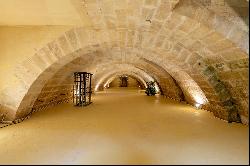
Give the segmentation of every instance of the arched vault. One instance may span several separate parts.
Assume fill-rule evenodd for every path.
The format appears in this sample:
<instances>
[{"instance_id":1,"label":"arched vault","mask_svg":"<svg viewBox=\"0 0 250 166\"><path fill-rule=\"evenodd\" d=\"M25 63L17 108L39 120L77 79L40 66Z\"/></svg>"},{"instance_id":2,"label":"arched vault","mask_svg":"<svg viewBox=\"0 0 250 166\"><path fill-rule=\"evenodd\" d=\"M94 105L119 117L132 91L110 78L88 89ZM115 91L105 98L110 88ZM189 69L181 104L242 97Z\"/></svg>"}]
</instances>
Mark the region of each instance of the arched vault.
<instances>
[{"instance_id":1,"label":"arched vault","mask_svg":"<svg viewBox=\"0 0 250 166\"><path fill-rule=\"evenodd\" d=\"M151 79L157 80L164 94L177 99L183 93L187 102L193 105L202 104L204 108L212 112L217 117L231 121L241 121L248 124L248 100L247 83L248 55L249 49L247 45L248 27L239 17L227 19L220 13L215 12L216 4L212 7L200 0L175 0L149 1L134 0L122 1L114 0L104 1L82 1L83 5L76 8L87 13L92 25L73 28L40 49L35 54L18 65L15 73L19 80L16 87L8 87L2 92L0 102L5 108L8 119L12 120L25 117L36 106L49 104L64 98L70 94L71 87L72 73L76 71L86 71L94 74L93 80L96 85L103 83L116 72L125 72L133 74L144 81Z\"/></svg>"}]
</instances>

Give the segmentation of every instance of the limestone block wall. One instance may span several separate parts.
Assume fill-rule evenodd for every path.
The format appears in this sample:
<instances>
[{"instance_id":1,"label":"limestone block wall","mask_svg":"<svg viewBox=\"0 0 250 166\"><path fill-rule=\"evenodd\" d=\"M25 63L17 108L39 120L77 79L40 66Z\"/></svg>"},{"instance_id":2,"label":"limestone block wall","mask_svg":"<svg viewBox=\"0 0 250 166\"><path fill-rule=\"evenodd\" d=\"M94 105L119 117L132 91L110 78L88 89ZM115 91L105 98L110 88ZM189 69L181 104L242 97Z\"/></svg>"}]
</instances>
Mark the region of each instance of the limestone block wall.
<instances>
[{"instance_id":1,"label":"limestone block wall","mask_svg":"<svg viewBox=\"0 0 250 166\"><path fill-rule=\"evenodd\" d=\"M19 75L16 68L19 63L27 59L33 55L41 48L46 44L55 38L59 36L64 32L72 28L72 26L0 26L0 104L0 114L4 114L9 121L9 117L14 118L15 114L13 110L17 109L18 105L14 104L19 96L18 93L25 89L22 85L25 80L18 80ZM7 88L11 89L15 89L13 92L8 91ZM30 67L35 64L27 63ZM13 88L13 87L17 87L17 89Z\"/></svg>"},{"instance_id":2,"label":"limestone block wall","mask_svg":"<svg viewBox=\"0 0 250 166\"><path fill-rule=\"evenodd\" d=\"M55 87L52 86L51 87L49 83L48 86L46 86L43 88L41 93L40 93L33 106L33 111L37 111L41 110L50 106L52 106L63 103L64 102L71 102L73 97L72 92L72 86L71 86L67 84Z\"/></svg>"},{"instance_id":3,"label":"limestone block wall","mask_svg":"<svg viewBox=\"0 0 250 166\"><path fill-rule=\"evenodd\" d=\"M1 112L6 113L8 118L12 120L26 116L32 109L39 95L45 86L56 86L60 87L62 83L70 84L70 76L76 69L94 73L98 76L96 84L103 88L104 83L101 68L110 73L116 69L116 64L130 65L142 72L132 74L138 75L142 78L148 78L144 75L149 76L157 81L162 89L164 94L177 97L183 95L186 101L192 105L199 103L209 111L213 112L216 117L230 121L236 121L248 124L248 70L249 50L247 46L249 42L246 38L249 34L247 25L239 21L241 17L233 18L232 10L226 10L230 14L225 18L215 11L219 7L215 4L207 8L210 1L205 2L198 0L160 0L156 1L146 0L132 0L124 1L113 0L109 1L83 1L79 9L86 12L91 22L91 26L75 27L62 33L60 37L56 37L43 46L39 44L35 45L36 51L29 48L26 54L6 68L13 73L7 79L3 73L0 80L6 80L2 84L0 96ZM48 102L60 94L56 87L45 101ZM13 45L6 47L1 58L6 57ZM131 68L125 68L126 72L131 72ZM27 37L31 42L33 37ZM243 10L248 7L242 6ZM3 65L8 64L7 60ZM63 76L57 73L64 73Z\"/></svg>"},{"instance_id":4,"label":"limestone block wall","mask_svg":"<svg viewBox=\"0 0 250 166\"><path fill-rule=\"evenodd\" d=\"M140 84L137 80L131 77L128 77L128 87L138 88ZM119 77L116 77L109 85L109 87L120 87L121 83L121 81Z\"/></svg>"},{"instance_id":5,"label":"limestone block wall","mask_svg":"<svg viewBox=\"0 0 250 166\"><path fill-rule=\"evenodd\" d=\"M137 81L138 84L137 89L139 85L141 89L145 89L147 85L146 86L146 81L150 81L151 79L147 80L148 79L144 80L141 76L134 74L136 73L130 72L126 72L122 71L124 72L120 72L110 75L105 79L104 79L103 83L104 81L104 88L108 88L114 79L120 76L121 75L126 75L132 78ZM152 79L153 80L153 77Z\"/></svg>"},{"instance_id":6,"label":"limestone block wall","mask_svg":"<svg viewBox=\"0 0 250 166\"><path fill-rule=\"evenodd\" d=\"M37 50L41 48L46 44L59 36L66 31L72 28L72 26L0 26L0 79L0 92L5 88L10 85L16 86L14 84L17 80L15 73L15 68L18 63L30 57L35 54ZM5 78L8 74L8 79Z\"/></svg>"},{"instance_id":7,"label":"limestone block wall","mask_svg":"<svg viewBox=\"0 0 250 166\"><path fill-rule=\"evenodd\" d=\"M139 82L135 79L131 77L129 77L128 82L128 87L139 87L140 86L140 82Z\"/></svg>"}]
</instances>

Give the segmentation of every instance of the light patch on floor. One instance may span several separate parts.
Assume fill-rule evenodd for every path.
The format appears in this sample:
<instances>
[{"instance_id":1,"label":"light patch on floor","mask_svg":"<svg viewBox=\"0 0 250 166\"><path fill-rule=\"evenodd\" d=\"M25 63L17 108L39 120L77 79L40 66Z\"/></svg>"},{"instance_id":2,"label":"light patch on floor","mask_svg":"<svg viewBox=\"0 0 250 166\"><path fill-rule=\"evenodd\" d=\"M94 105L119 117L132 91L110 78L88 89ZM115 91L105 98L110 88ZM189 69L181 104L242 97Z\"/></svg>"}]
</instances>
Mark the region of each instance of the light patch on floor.
<instances>
[{"instance_id":1,"label":"light patch on floor","mask_svg":"<svg viewBox=\"0 0 250 166\"><path fill-rule=\"evenodd\" d=\"M216 118L209 112L202 110L198 110L190 106L167 99L160 96L147 96L139 90L122 88L124 89L115 89L97 93L93 97L93 103L86 107L74 107L71 103L67 104L62 104L52 108L36 113L29 119L21 123L9 126L0 130L0 164L248 164L249 158L248 140L249 136L248 131L248 127L241 124L234 123L230 124Z\"/></svg>"}]
</instances>

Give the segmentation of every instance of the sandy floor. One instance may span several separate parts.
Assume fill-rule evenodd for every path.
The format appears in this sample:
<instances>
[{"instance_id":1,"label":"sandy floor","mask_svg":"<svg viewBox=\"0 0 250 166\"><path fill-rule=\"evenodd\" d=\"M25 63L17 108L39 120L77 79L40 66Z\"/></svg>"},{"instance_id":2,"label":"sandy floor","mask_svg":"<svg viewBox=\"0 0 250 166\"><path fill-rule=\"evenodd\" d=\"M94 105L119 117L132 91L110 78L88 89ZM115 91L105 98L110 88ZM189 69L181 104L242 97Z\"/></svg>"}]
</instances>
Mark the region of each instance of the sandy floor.
<instances>
[{"instance_id":1,"label":"sandy floor","mask_svg":"<svg viewBox=\"0 0 250 166\"><path fill-rule=\"evenodd\" d=\"M248 127L241 124L234 123L230 124L213 117L212 114L203 110L197 110L187 105L174 102L158 96L153 97L149 97L137 90L110 90L105 92L101 92L93 96L93 104L83 108L73 107L72 104L62 104L44 111L36 113L29 119L21 123L0 129L0 164L248 164L248 156L249 152L248 145Z\"/></svg>"}]
</instances>

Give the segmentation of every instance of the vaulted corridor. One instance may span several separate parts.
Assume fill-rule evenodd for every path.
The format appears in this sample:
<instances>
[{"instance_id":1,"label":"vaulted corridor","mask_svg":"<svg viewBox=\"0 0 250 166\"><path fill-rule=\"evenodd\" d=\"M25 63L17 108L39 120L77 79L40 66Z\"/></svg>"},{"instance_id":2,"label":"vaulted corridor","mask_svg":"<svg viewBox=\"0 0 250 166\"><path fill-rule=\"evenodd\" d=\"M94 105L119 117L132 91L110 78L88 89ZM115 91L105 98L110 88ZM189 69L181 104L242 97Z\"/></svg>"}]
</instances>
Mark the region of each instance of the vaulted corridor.
<instances>
[{"instance_id":1,"label":"vaulted corridor","mask_svg":"<svg viewBox=\"0 0 250 166\"><path fill-rule=\"evenodd\" d=\"M249 0L0 0L0 164L158 164L249 164L249 141Z\"/></svg>"},{"instance_id":2,"label":"vaulted corridor","mask_svg":"<svg viewBox=\"0 0 250 166\"><path fill-rule=\"evenodd\" d=\"M0 158L1 164L247 164L249 159L248 156L248 127L238 123L231 123L231 124L214 117L210 112L200 109L196 109L192 106L165 98L159 95L153 96L146 96L143 90L131 88L114 88L108 90L97 92L93 97L93 103L86 107L75 107L70 103L61 104L33 114L31 118L15 125L9 126L0 130Z\"/></svg>"}]
</instances>

